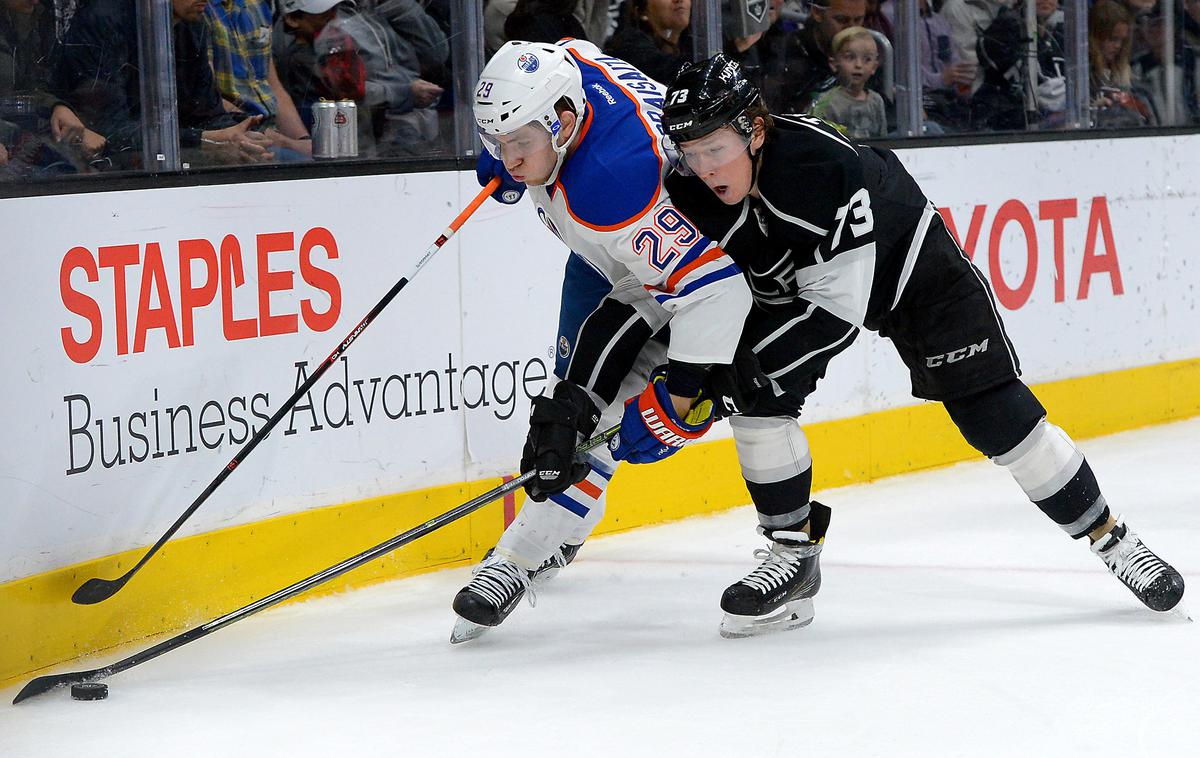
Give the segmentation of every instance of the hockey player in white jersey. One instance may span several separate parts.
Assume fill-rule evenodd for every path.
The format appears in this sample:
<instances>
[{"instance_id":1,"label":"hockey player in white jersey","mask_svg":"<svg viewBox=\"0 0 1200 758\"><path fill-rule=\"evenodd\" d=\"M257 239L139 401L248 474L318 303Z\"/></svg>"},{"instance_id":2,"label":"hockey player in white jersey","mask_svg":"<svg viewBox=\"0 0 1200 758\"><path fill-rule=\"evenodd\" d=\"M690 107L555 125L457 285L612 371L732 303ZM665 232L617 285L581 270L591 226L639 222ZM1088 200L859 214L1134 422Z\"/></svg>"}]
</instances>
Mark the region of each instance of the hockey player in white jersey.
<instances>
[{"instance_id":1,"label":"hockey player in white jersey","mask_svg":"<svg viewBox=\"0 0 1200 758\"><path fill-rule=\"evenodd\" d=\"M481 184L498 175L505 180L494 196L502 202L516 202L527 187L542 222L571 250L565 271L555 370L557 384L534 401L520 470L535 470L525 507L453 601L460 620L451 639L460 642L502 622L543 575L568 563L603 514L605 490L619 459L640 463L662 459L705 432L713 421L711 402L697 400L710 364L731 364L753 298L738 266L672 206L661 182L671 166L662 148L660 121L663 87L623 61L605 55L588 41L566 40L556 45L510 41L485 66L474 93L476 122L487 150L477 167ZM611 447L578 462L572 454L579 439L620 420L622 432Z\"/></svg>"}]
</instances>

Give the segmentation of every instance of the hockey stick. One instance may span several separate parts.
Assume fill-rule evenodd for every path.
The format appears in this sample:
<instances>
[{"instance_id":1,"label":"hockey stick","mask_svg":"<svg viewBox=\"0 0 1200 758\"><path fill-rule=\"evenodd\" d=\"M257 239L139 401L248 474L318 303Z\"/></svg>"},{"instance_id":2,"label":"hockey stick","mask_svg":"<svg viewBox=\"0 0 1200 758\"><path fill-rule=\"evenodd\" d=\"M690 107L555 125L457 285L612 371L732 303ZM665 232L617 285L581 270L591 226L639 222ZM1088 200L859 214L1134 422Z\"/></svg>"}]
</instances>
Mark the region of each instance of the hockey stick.
<instances>
[{"instance_id":1,"label":"hockey stick","mask_svg":"<svg viewBox=\"0 0 1200 758\"><path fill-rule=\"evenodd\" d=\"M417 274L433 256L461 227L499 185L500 177L492 180L458 215L425 252L406 275L400 278L372 309L267 422L237 453L172 525L131 569L117 579L90 578L74 591L71 600L77 604L93 604L101 602L116 594L163 546L190 517L273 429L282 418L302 398L396 296Z\"/></svg>"},{"instance_id":2,"label":"hockey stick","mask_svg":"<svg viewBox=\"0 0 1200 758\"><path fill-rule=\"evenodd\" d=\"M102 679L146 662L283 601L289 599L371 561L455 521L477 510L483 506L519 488L534 475L529 471L441 515L322 571L241 608L155 645L131 656L101 668L84 671L38 677L28 683L13 699L14 704L62 686ZM579 444L575 452L583 453L604 444L620 430L618 424Z\"/></svg>"}]
</instances>

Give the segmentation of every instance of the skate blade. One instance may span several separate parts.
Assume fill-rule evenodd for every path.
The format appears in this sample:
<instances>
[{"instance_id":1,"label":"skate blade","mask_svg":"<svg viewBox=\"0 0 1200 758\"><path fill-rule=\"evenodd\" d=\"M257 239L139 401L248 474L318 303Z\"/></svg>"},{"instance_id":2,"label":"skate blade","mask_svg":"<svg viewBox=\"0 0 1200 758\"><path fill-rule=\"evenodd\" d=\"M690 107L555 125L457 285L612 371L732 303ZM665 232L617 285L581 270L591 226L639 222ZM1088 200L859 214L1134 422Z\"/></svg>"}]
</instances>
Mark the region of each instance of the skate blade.
<instances>
[{"instance_id":1,"label":"skate blade","mask_svg":"<svg viewBox=\"0 0 1200 758\"><path fill-rule=\"evenodd\" d=\"M1186 607L1182 602L1178 602L1175 607L1165 613L1178 617L1181 620L1189 622L1193 622L1193 618Z\"/></svg>"},{"instance_id":2,"label":"skate blade","mask_svg":"<svg viewBox=\"0 0 1200 758\"><path fill-rule=\"evenodd\" d=\"M531 581L532 585L535 589L539 589L555 578L561 571L562 567L552 567L544 570L535 574Z\"/></svg>"},{"instance_id":3,"label":"skate blade","mask_svg":"<svg viewBox=\"0 0 1200 758\"><path fill-rule=\"evenodd\" d=\"M807 626L813 621L814 615L813 603L811 597L791 602L772 613L756 617L738 615L726 613L720 626L720 636L728 639L743 638L790 630Z\"/></svg>"},{"instance_id":4,"label":"skate blade","mask_svg":"<svg viewBox=\"0 0 1200 758\"><path fill-rule=\"evenodd\" d=\"M459 644L476 639L484 634L490 627L473 623L465 619L457 618L450 636L450 644Z\"/></svg>"}]
</instances>

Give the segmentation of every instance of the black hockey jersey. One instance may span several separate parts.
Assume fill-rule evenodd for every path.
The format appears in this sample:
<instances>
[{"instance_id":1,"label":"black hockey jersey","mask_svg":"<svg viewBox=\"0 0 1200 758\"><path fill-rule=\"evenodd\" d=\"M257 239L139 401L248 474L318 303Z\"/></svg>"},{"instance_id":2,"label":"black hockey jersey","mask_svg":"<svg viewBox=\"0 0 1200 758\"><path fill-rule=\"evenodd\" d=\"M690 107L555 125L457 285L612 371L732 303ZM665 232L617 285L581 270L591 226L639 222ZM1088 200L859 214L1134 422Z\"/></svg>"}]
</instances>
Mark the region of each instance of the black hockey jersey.
<instances>
[{"instance_id":1,"label":"black hockey jersey","mask_svg":"<svg viewBox=\"0 0 1200 758\"><path fill-rule=\"evenodd\" d=\"M726 205L698 178L672 173L665 182L672 202L708 236L719 243L745 272L757 303L768 306L804 299L851 323L878 330L878 320L895 306L907 282L935 210L892 151L853 144L826 123L816 118L774 116L775 126L765 145L757 182L760 198L748 197L739 205Z\"/></svg>"}]
</instances>

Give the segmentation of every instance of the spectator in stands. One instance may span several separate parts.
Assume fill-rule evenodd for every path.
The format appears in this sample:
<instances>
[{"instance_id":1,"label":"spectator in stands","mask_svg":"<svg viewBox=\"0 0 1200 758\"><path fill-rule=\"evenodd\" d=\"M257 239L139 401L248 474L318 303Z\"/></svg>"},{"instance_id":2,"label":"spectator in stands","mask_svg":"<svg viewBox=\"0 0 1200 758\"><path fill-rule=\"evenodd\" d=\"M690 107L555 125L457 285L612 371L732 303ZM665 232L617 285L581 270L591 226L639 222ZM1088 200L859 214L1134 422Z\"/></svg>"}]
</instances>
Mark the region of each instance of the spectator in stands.
<instances>
[{"instance_id":1,"label":"spectator in stands","mask_svg":"<svg viewBox=\"0 0 1200 758\"><path fill-rule=\"evenodd\" d=\"M1125 7L1113 0L1098 0L1089 12L1089 57L1092 100L1096 125L1102 127L1130 127L1154 123L1153 114L1148 104L1133 91L1130 58L1133 19Z\"/></svg>"},{"instance_id":2,"label":"spectator in stands","mask_svg":"<svg viewBox=\"0 0 1200 758\"><path fill-rule=\"evenodd\" d=\"M418 76L420 67L415 51L375 14L359 11L353 3L336 0L282 0L284 26L293 41L276 41L276 52L281 62L281 75L296 101L308 104L320 98L355 100L358 105L359 155L427 155L438 135L436 112L433 108L444 89Z\"/></svg>"},{"instance_id":3,"label":"spectator in stands","mask_svg":"<svg viewBox=\"0 0 1200 758\"><path fill-rule=\"evenodd\" d=\"M1145 33L1145 22L1154 11L1159 0L1117 0L1129 13L1131 20L1131 60L1148 52L1150 46Z\"/></svg>"},{"instance_id":4,"label":"spectator in stands","mask_svg":"<svg viewBox=\"0 0 1200 758\"><path fill-rule=\"evenodd\" d=\"M502 45L509 41L505 33L505 24L508 17L516 7L517 0L485 0L483 17L485 54L484 61L489 60Z\"/></svg>"},{"instance_id":5,"label":"spectator in stands","mask_svg":"<svg viewBox=\"0 0 1200 758\"><path fill-rule=\"evenodd\" d=\"M92 0L78 9L68 31L53 76L53 87L108 143L108 153L119 167L130 168L140 165L141 119L140 75L135 0ZM209 31L202 17L208 0L170 0L174 21L174 50L181 147L198 149L194 159L218 162L270 160L269 138L252 130L261 118L240 113L226 114L209 61Z\"/></svg>"},{"instance_id":6,"label":"spectator in stands","mask_svg":"<svg viewBox=\"0 0 1200 758\"><path fill-rule=\"evenodd\" d=\"M396 34L412 51L419 77L445 89L450 83L449 63L450 49L447 32L436 17L437 10L433 3L426 7L416 0L360 0L358 7L372 12L389 25ZM410 66L415 65L407 60L403 65Z\"/></svg>"},{"instance_id":7,"label":"spectator in stands","mask_svg":"<svg viewBox=\"0 0 1200 758\"><path fill-rule=\"evenodd\" d=\"M505 21L504 30L506 40L553 43L564 38L586 38L583 26L575 16L576 0L519 0Z\"/></svg>"},{"instance_id":8,"label":"spectator in stands","mask_svg":"<svg viewBox=\"0 0 1200 758\"><path fill-rule=\"evenodd\" d=\"M1184 45L1200 52L1200 0L1179 0L1182 6L1182 14L1180 27L1182 34L1182 41Z\"/></svg>"},{"instance_id":9,"label":"spectator in stands","mask_svg":"<svg viewBox=\"0 0 1200 758\"><path fill-rule=\"evenodd\" d=\"M1063 15L1059 7L1059 0L1036 0L1035 12L1037 23L1039 71L1036 86L1037 103L1045 126L1060 126L1065 118L1066 86L1066 66Z\"/></svg>"},{"instance_id":10,"label":"spectator in stands","mask_svg":"<svg viewBox=\"0 0 1200 758\"><path fill-rule=\"evenodd\" d=\"M928 130L933 133L966 129L969 124L969 103L977 66L961 59L950 25L940 11L944 0L918 0L918 52L921 69L923 104L927 127L931 122L937 126ZM883 5L883 12L894 25L895 3Z\"/></svg>"},{"instance_id":11,"label":"spectator in stands","mask_svg":"<svg viewBox=\"0 0 1200 758\"><path fill-rule=\"evenodd\" d=\"M667 84L672 82L681 65L691 60L691 44L688 29L690 22L691 0L629 0L626 5L626 12L613 35L606 44L605 51L630 63L655 80Z\"/></svg>"},{"instance_id":12,"label":"spectator in stands","mask_svg":"<svg viewBox=\"0 0 1200 758\"><path fill-rule=\"evenodd\" d=\"M1165 17L1159 13L1148 18L1145 29L1150 49L1132 62L1131 67L1135 90L1146 94L1159 123L1166 125L1180 125L1200 123L1200 93L1197 86L1200 75L1200 58L1196 50L1177 41L1173 65L1175 70L1175 105L1173 113L1168 110L1167 85L1164 65L1166 36Z\"/></svg>"},{"instance_id":13,"label":"spectator in stands","mask_svg":"<svg viewBox=\"0 0 1200 758\"><path fill-rule=\"evenodd\" d=\"M12 178L37 173L78 170L101 154L105 146L104 138L86 127L73 110L49 91L49 62L55 42L54 14L36 0L0 0L0 144L5 147L5 163L13 159L6 176Z\"/></svg>"},{"instance_id":14,"label":"spectator in stands","mask_svg":"<svg viewBox=\"0 0 1200 758\"><path fill-rule=\"evenodd\" d=\"M307 130L290 96L280 81L272 56L273 9L270 0L213 0L206 6L206 14L212 37L211 55L216 84L229 110L262 116L265 120L274 121L274 126L264 131L276 156L288 159L311 156L311 141Z\"/></svg>"},{"instance_id":15,"label":"spectator in stands","mask_svg":"<svg viewBox=\"0 0 1200 758\"><path fill-rule=\"evenodd\" d=\"M807 113L818 96L836 86L837 79L830 64L833 37L842 30L863 24L866 12L866 0L814 0L807 22L799 31L792 31L791 22L782 16L782 2L772 2L773 24L755 46L762 68L762 93L767 106L774 112L786 114Z\"/></svg>"},{"instance_id":16,"label":"spectator in stands","mask_svg":"<svg viewBox=\"0 0 1200 758\"><path fill-rule=\"evenodd\" d=\"M862 26L866 29L882 33L889 41L894 43L895 39L891 16L892 8L884 8L884 0L866 0L866 10Z\"/></svg>"},{"instance_id":17,"label":"spectator in stands","mask_svg":"<svg viewBox=\"0 0 1200 758\"><path fill-rule=\"evenodd\" d=\"M990 26L1004 4L1001 0L944 0L939 11L950 25L956 56L962 62L975 66L975 77L970 86L970 94L974 94L983 84L984 71L979 65L977 46L982 31Z\"/></svg>"},{"instance_id":18,"label":"spectator in stands","mask_svg":"<svg viewBox=\"0 0 1200 758\"><path fill-rule=\"evenodd\" d=\"M887 135L887 120L883 100L879 94L865 87L878 68L879 60L878 44L870 31L862 27L851 27L836 34L831 43L830 66L834 69L839 84L819 97L812 108L812 114L836 125L853 140L880 137Z\"/></svg>"}]
</instances>

